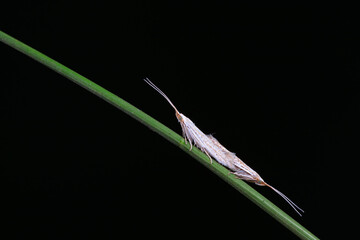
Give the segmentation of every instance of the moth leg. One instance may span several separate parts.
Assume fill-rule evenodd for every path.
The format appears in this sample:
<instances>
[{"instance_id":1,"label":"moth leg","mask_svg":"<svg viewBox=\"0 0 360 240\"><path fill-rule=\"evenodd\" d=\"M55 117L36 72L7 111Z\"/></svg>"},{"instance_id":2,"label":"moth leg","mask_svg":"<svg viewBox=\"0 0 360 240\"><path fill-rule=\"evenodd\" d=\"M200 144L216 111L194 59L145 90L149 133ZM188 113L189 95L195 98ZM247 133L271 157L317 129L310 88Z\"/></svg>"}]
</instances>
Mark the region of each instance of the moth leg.
<instances>
[{"instance_id":1,"label":"moth leg","mask_svg":"<svg viewBox=\"0 0 360 240\"><path fill-rule=\"evenodd\" d=\"M204 153L209 157L211 165L212 163L213 165L213 160L212 159L206 150L203 150Z\"/></svg>"},{"instance_id":2,"label":"moth leg","mask_svg":"<svg viewBox=\"0 0 360 240\"><path fill-rule=\"evenodd\" d=\"M187 144L187 142L188 142L186 137L187 136L183 135L184 141L185 139L185 144Z\"/></svg>"},{"instance_id":3,"label":"moth leg","mask_svg":"<svg viewBox=\"0 0 360 240\"><path fill-rule=\"evenodd\" d=\"M186 131L184 129L182 133L182 134L185 141L185 143L186 145L189 141L190 147L189 151L193 150L192 149L192 144L191 140L188 136Z\"/></svg>"},{"instance_id":4,"label":"moth leg","mask_svg":"<svg viewBox=\"0 0 360 240\"><path fill-rule=\"evenodd\" d=\"M191 140L189 139L190 148L189 151L191 151L193 146Z\"/></svg>"},{"instance_id":5,"label":"moth leg","mask_svg":"<svg viewBox=\"0 0 360 240\"><path fill-rule=\"evenodd\" d=\"M237 179L246 180L236 175L235 172L229 171L228 175L232 174L232 176L233 174L235 178Z\"/></svg>"},{"instance_id":6,"label":"moth leg","mask_svg":"<svg viewBox=\"0 0 360 240\"><path fill-rule=\"evenodd\" d=\"M185 144L189 144L188 143L190 144L190 148L189 151L191 151L193 146L191 140L189 139L185 136L184 135Z\"/></svg>"}]
</instances>

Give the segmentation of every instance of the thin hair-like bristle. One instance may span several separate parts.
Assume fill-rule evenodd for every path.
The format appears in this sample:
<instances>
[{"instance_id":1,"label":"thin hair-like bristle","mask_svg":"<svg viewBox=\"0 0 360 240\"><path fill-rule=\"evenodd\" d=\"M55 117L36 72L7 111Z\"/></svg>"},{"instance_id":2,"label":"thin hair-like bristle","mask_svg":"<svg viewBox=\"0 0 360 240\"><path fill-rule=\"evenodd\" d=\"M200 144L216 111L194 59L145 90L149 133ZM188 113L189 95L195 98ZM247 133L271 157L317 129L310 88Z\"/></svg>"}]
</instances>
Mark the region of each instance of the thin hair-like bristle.
<instances>
[{"instance_id":1,"label":"thin hair-like bristle","mask_svg":"<svg viewBox=\"0 0 360 240\"><path fill-rule=\"evenodd\" d=\"M172 102L170 100L166 95L166 94L161 91L158 87L149 80L149 78L145 78L144 81L154 89L165 98L174 109L175 111L179 113L179 112Z\"/></svg>"},{"instance_id":2,"label":"thin hair-like bristle","mask_svg":"<svg viewBox=\"0 0 360 240\"><path fill-rule=\"evenodd\" d=\"M275 188L270 185L266 184L266 186L270 187L273 190L285 200L301 217L303 215L298 211L302 211L300 212L304 213L304 210L303 210L299 207L293 202L285 195L281 192Z\"/></svg>"}]
</instances>

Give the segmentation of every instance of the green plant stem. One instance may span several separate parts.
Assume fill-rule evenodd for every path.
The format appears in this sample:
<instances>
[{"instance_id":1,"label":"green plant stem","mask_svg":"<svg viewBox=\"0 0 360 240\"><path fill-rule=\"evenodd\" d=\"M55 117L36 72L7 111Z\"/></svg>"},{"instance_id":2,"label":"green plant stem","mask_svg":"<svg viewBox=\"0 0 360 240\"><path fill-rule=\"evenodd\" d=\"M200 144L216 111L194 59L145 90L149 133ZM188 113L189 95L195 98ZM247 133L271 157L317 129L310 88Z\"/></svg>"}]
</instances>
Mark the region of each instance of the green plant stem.
<instances>
[{"instance_id":1,"label":"green plant stem","mask_svg":"<svg viewBox=\"0 0 360 240\"><path fill-rule=\"evenodd\" d=\"M189 145L185 144L184 139L179 135L167 127L148 115L122 99L93 82L47 56L17 40L1 31L0 32L0 41L1 41L19 51L30 57L67 78L108 102L156 132L183 150L209 169L249 199L299 237L303 239L317 239L317 237L310 232L296 221L263 196L243 181L235 178L226 168L214 161L211 165L207 156L198 149L194 147L192 151L189 151Z\"/></svg>"}]
</instances>

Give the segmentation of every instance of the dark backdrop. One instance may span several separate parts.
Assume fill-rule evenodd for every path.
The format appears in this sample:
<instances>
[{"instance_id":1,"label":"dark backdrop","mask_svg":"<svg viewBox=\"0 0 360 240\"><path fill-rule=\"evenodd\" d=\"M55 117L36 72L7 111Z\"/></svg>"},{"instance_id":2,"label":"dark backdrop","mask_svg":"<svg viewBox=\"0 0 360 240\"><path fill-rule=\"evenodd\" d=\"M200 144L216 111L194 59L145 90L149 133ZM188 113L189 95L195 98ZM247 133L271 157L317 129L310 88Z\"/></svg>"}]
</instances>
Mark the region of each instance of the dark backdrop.
<instances>
[{"instance_id":1,"label":"dark backdrop","mask_svg":"<svg viewBox=\"0 0 360 240\"><path fill-rule=\"evenodd\" d=\"M29 1L15 6L2 8L1 29L92 80L144 111L179 133L180 127L170 106L152 89L141 80L147 76L166 93L181 112L190 118L206 133L212 133L224 145L239 156L268 182L283 192L306 211L301 219L282 199L269 189L253 186L320 238L329 238L342 231L340 224L346 221L347 206L354 204L345 188L349 182L349 168L356 168L358 138L356 128L359 118L359 44L356 12L351 7L292 5L267 5L229 4L219 0L215 3L134 1L130 4L45 2L35 3ZM0 44L1 66L1 108L3 135L1 170L2 211L14 237L75 238L119 239L123 236L143 234L150 238L161 235L172 238L180 234L191 236L217 235L229 239L268 238L291 239L295 236L257 207L185 153L125 114L89 92L4 44Z\"/></svg>"}]
</instances>

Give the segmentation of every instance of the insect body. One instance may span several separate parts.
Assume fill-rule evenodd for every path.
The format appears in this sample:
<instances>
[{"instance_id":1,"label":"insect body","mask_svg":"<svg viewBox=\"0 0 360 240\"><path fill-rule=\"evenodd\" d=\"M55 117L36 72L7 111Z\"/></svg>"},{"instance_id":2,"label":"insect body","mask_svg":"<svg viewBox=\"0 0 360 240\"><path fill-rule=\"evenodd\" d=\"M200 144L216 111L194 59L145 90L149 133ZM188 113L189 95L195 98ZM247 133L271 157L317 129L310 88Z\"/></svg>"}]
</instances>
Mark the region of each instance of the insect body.
<instances>
[{"instance_id":1,"label":"insect body","mask_svg":"<svg viewBox=\"0 0 360 240\"><path fill-rule=\"evenodd\" d=\"M241 159L236 156L236 154L229 151L223 146L219 142L218 140L211 135L207 135L202 132L191 120L179 112L167 96L155 85L147 78L143 80L163 96L175 110L175 114L181 126L183 135L185 142L189 142L191 152L193 144L197 147L207 155L212 163L212 157L218 162L229 169L237 178L247 181L252 182L260 186L266 186L272 189L278 194L301 216L299 211L304 212L303 210L294 203L282 193L264 181L257 172L256 172L244 163Z\"/></svg>"}]
</instances>

